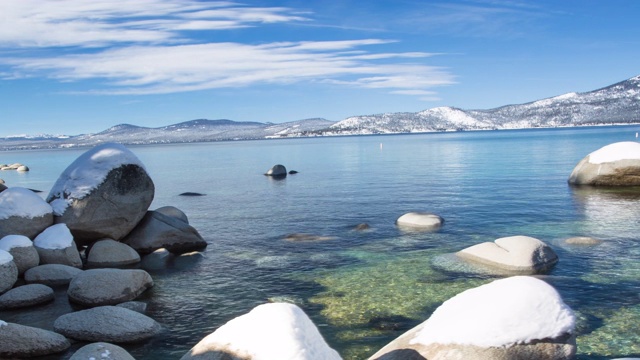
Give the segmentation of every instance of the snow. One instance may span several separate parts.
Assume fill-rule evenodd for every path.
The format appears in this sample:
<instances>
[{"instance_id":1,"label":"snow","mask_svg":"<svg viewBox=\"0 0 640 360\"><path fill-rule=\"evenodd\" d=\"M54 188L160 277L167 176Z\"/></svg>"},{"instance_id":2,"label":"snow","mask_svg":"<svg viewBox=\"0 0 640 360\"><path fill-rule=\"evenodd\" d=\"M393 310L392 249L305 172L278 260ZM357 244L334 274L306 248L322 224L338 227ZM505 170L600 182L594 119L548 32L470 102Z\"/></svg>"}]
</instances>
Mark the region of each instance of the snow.
<instances>
[{"instance_id":1,"label":"snow","mask_svg":"<svg viewBox=\"0 0 640 360\"><path fill-rule=\"evenodd\" d=\"M62 223L60 224L56 224L51 226L46 229L35 238L33 242L34 246L38 247L42 249L49 249L53 250L58 249L64 249L72 246L73 242L73 237L71 233L66 224Z\"/></svg>"},{"instance_id":2,"label":"snow","mask_svg":"<svg viewBox=\"0 0 640 360\"><path fill-rule=\"evenodd\" d=\"M9 325L5 322L1 320L0 321L0 327L5 326Z\"/></svg>"},{"instance_id":3,"label":"snow","mask_svg":"<svg viewBox=\"0 0 640 360\"><path fill-rule=\"evenodd\" d=\"M129 150L121 144L111 143L106 143L95 147L81 155L68 167L64 171L56 182L48 195L47 199L81 199L89 194L103 182L110 171L124 165L130 164L144 167L140 160ZM56 215L62 215L68 204L58 202L54 205Z\"/></svg>"},{"instance_id":4,"label":"snow","mask_svg":"<svg viewBox=\"0 0 640 360\"><path fill-rule=\"evenodd\" d=\"M424 324L423 329L411 340L411 344L419 344L428 345L436 343L473 345L483 347L497 347L530 342L534 340L559 337L564 334L573 332L575 325L575 317L572 310L564 303L555 289L543 281L532 277L524 276L516 276L495 281L485 285L465 291L443 303Z\"/></svg>"},{"instance_id":5,"label":"snow","mask_svg":"<svg viewBox=\"0 0 640 360\"><path fill-rule=\"evenodd\" d=\"M3 265L13 261L13 257L9 252L2 250L0 250L0 265Z\"/></svg>"},{"instance_id":6,"label":"snow","mask_svg":"<svg viewBox=\"0 0 640 360\"><path fill-rule=\"evenodd\" d=\"M18 187L10 187L0 193L0 219L7 219L12 216L31 218L40 217L53 212L52 207L39 196L29 189Z\"/></svg>"},{"instance_id":7,"label":"snow","mask_svg":"<svg viewBox=\"0 0 640 360\"><path fill-rule=\"evenodd\" d=\"M270 360L274 359L285 360L336 360L341 359L337 352L328 346L313 323L303 311L296 305L285 303L270 303L257 306L248 313L231 320L209 335L192 349L191 355L195 356L207 350L207 345L219 345L215 348L223 347L254 360Z\"/></svg>"},{"instance_id":8,"label":"snow","mask_svg":"<svg viewBox=\"0 0 640 360\"><path fill-rule=\"evenodd\" d=\"M32 242L28 237L21 235L8 235L0 239L0 250L4 250L8 252L9 251L14 248L25 247L29 247L34 246Z\"/></svg>"},{"instance_id":9,"label":"snow","mask_svg":"<svg viewBox=\"0 0 640 360\"><path fill-rule=\"evenodd\" d=\"M640 143L634 142L618 142L603 147L589 154L589 163L595 164L599 164L626 159L631 160L640 160Z\"/></svg>"}]
</instances>

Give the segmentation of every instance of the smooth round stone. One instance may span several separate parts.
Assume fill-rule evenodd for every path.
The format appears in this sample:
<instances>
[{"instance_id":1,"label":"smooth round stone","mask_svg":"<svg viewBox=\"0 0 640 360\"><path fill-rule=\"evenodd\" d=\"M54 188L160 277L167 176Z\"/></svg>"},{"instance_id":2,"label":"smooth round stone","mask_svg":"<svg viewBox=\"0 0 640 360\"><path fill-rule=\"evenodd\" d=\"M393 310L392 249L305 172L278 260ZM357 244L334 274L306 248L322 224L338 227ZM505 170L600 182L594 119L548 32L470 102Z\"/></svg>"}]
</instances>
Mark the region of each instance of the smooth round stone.
<instances>
[{"instance_id":1,"label":"smooth round stone","mask_svg":"<svg viewBox=\"0 0 640 360\"><path fill-rule=\"evenodd\" d=\"M61 264L45 264L27 270L24 275L25 280L28 284L35 283L43 284L49 286L59 286L68 285L73 277L82 272L83 270L70 266Z\"/></svg>"},{"instance_id":2,"label":"smooth round stone","mask_svg":"<svg viewBox=\"0 0 640 360\"><path fill-rule=\"evenodd\" d=\"M0 309L14 309L28 307L43 304L54 300L55 296L53 289L45 285L39 284L29 284L21 286L12 289L0 296Z\"/></svg>"},{"instance_id":3,"label":"smooth round stone","mask_svg":"<svg viewBox=\"0 0 640 360\"><path fill-rule=\"evenodd\" d=\"M275 165L265 173L265 175L275 177L286 177L287 175L287 171L285 166L278 164L276 165Z\"/></svg>"},{"instance_id":4,"label":"smooth round stone","mask_svg":"<svg viewBox=\"0 0 640 360\"><path fill-rule=\"evenodd\" d=\"M133 270L111 269L104 268L87 270L75 276L71 281L67 292L70 301L86 306L93 306L114 305L135 299L137 297L149 288L153 286L153 281L150 275L146 271L137 269Z\"/></svg>"},{"instance_id":5,"label":"smooth round stone","mask_svg":"<svg viewBox=\"0 0 640 360\"><path fill-rule=\"evenodd\" d=\"M70 343L64 336L51 331L12 323L5 323L0 320L0 359L30 358L31 357L49 355L64 351L70 347Z\"/></svg>"},{"instance_id":6,"label":"smooth round stone","mask_svg":"<svg viewBox=\"0 0 640 360\"><path fill-rule=\"evenodd\" d=\"M90 249L87 258L87 266L95 268L109 268L130 265L138 263L141 259L139 254L132 248L124 243L118 242L112 239L104 239L93 244Z\"/></svg>"},{"instance_id":7,"label":"smooth round stone","mask_svg":"<svg viewBox=\"0 0 640 360\"><path fill-rule=\"evenodd\" d=\"M0 250L0 294L1 294L10 289L11 289L16 282L18 278L18 269L15 263L14 263L12 255L4 250Z\"/></svg>"},{"instance_id":8,"label":"smooth round stone","mask_svg":"<svg viewBox=\"0 0 640 360\"><path fill-rule=\"evenodd\" d=\"M69 360L88 360L92 359L99 360L135 360L126 350L116 345L104 342L96 342L84 346L74 353Z\"/></svg>"},{"instance_id":9,"label":"smooth round stone","mask_svg":"<svg viewBox=\"0 0 640 360\"><path fill-rule=\"evenodd\" d=\"M164 215L178 219L188 224L189 223L187 215L184 212L177 208L172 206L165 206L157 209L154 211Z\"/></svg>"},{"instance_id":10,"label":"smooth round stone","mask_svg":"<svg viewBox=\"0 0 640 360\"><path fill-rule=\"evenodd\" d=\"M401 227L405 227L413 229L430 230L434 230L440 228L444 222L443 218L435 214L429 213L414 212L410 212L403 215L397 219L396 224Z\"/></svg>"}]
</instances>

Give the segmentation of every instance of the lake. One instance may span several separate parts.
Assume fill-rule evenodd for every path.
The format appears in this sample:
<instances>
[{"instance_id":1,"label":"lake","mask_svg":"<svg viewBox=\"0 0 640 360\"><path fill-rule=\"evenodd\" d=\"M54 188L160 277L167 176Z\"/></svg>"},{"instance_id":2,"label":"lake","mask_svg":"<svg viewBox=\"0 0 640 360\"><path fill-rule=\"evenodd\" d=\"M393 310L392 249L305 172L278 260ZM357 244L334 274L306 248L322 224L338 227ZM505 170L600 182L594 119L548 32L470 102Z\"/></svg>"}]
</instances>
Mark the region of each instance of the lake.
<instances>
[{"instance_id":1,"label":"lake","mask_svg":"<svg viewBox=\"0 0 640 360\"><path fill-rule=\"evenodd\" d=\"M123 346L137 359L180 359L195 343L227 321L267 301L296 302L312 318L329 344L346 359L363 359L426 318L443 302L461 291L495 280L498 276L478 272L453 260L450 254L469 246L507 236L527 234L551 244L561 260L544 279L554 286L578 315L578 359L607 359L640 354L640 192L584 189L567 186L567 178L576 164L589 153L616 141L635 141L640 126L601 127L265 140L129 147L145 165L157 188L151 209L171 204L186 212L190 222L210 244L203 253L171 258L147 257L140 266L151 274L156 285L140 299L148 304L148 315L164 325L163 333L147 343ZM32 169L29 173L0 172L7 185L43 190L45 196L60 174L84 149L0 152L0 162L26 164ZM56 317L70 309L64 290L59 290L55 303L29 310L0 312L0 320L51 329ZM438 232L407 232L395 226L395 219L409 211L433 212L445 218L445 224ZM280 181L262 175L275 163L300 172ZM603 241L597 246L567 245L566 238L587 235ZM287 241L285 236L299 233L317 235L325 240L306 242ZM185 191L206 194L195 198L178 196ZM368 230L356 231L355 225L368 223ZM67 359L72 352L48 359Z\"/></svg>"}]
</instances>

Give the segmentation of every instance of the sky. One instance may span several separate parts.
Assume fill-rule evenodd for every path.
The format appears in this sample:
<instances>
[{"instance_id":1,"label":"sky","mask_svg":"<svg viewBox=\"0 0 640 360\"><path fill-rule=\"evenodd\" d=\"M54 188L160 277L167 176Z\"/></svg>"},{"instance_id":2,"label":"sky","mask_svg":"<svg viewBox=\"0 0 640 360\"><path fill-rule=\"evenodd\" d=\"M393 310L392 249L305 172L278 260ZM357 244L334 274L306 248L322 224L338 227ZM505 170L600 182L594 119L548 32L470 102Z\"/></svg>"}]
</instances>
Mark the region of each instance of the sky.
<instances>
[{"instance_id":1,"label":"sky","mask_svg":"<svg viewBox=\"0 0 640 360\"><path fill-rule=\"evenodd\" d=\"M358 0L252 0L236 1L176 0L0 0L0 137L25 134L58 134L73 135L99 132L117 124L158 127L196 119L224 119L278 123L318 117L338 122L350 116L397 112L415 112L444 105L467 109L486 109L527 102L571 92L590 91L640 75L640 0L453 0Z\"/></svg>"}]
</instances>

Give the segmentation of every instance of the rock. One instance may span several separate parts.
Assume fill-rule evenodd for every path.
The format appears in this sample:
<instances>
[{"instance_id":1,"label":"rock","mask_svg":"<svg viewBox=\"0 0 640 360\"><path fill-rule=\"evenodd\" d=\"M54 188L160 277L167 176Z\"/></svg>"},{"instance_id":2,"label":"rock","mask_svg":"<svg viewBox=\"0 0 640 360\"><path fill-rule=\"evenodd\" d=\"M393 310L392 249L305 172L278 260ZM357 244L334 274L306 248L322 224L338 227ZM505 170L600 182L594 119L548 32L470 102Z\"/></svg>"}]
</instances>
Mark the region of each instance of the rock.
<instances>
[{"instance_id":1,"label":"rock","mask_svg":"<svg viewBox=\"0 0 640 360\"><path fill-rule=\"evenodd\" d=\"M92 359L99 360L136 360L124 349L116 345L104 342L96 342L84 346L74 353L68 360L88 360Z\"/></svg>"},{"instance_id":2,"label":"rock","mask_svg":"<svg viewBox=\"0 0 640 360\"><path fill-rule=\"evenodd\" d=\"M87 262L87 267L98 268L107 268L124 266L138 263L141 259L139 254L134 249L127 245L111 239L104 239L95 243L88 249Z\"/></svg>"},{"instance_id":3,"label":"rock","mask_svg":"<svg viewBox=\"0 0 640 360\"><path fill-rule=\"evenodd\" d=\"M146 313L147 305L146 303L138 301L128 301L116 305L116 306L125 308L139 313L144 314Z\"/></svg>"},{"instance_id":4,"label":"rock","mask_svg":"<svg viewBox=\"0 0 640 360\"><path fill-rule=\"evenodd\" d=\"M86 152L73 162L62 174L54 185L46 200L54 207L54 222L67 224L79 245L87 245L94 241L105 238L120 240L132 230L142 218L153 200L155 188L143 165L133 153L120 144L107 143L97 146Z\"/></svg>"},{"instance_id":5,"label":"rock","mask_svg":"<svg viewBox=\"0 0 640 360\"><path fill-rule=\"evenodd\" d=\"M411 212L403 215L396 220L396 224L400 227L407 228L414 230L436 230L440 228L444 222L443 218L435 214L429 213Z\"/></svg>"},{"instance_id":6,"label":"rock","mask_svg":"<svg viewBox=\"0 0 640 360\"><path fill-rule=\"evenodd\" d=\"M575 237L569 238L565 240L565 243L571 245L597 245L603 242L601 240L589 237L579 236L581 237Z\"/></svg>"},{"instance_id":7,"label":"rock","mask_svg":"<svg viewBox=\"0 0 640 360\"><path fill-rule=\"evenodd\" d=\"M13 256L13 260L18 269L18 275L22 276L26 270L38 266L40 261L38 253L34 246L32 241L28 237L21 235L8 235L0 239L0 249L8 252Z\"/></svg>"},{"instance_id":8,"label":"rock","mask_svg":"<svg viewBox=\"0 0 640 360\"><path fill-rule=\"evenodd\" d=\"M172 253L177 254L203 250L207 245L206 241L202 238L195 228L180 220L154 211L148 211L137 227L126 237L122 241L140 253L145 254L151 253L160 248L164 248Z\"/></svg>"},{"instance_id":9,"label":"rock","mask_svg":"<svg viewBox=\"0 0 640 360\"><path fill-rule=\"evenodd\" d=\"M303 233L293 233L285 236L284 240L295 242L306 242L323 241L336 239L333 237L323 236L311 234Z\"/></svg>"},{"instance_id":10,"label":"rock","mask_svg":"<svg viewBox=\"0 0 640 360\"><path fill-rule=\"evenodd\" d=\"M298 173L298 171L294 170L290 170L288 173L288 174L293 175Z\"/></svg>"},{"instance_id":11,"label":"rock","mask_svg":"<svg viewBox=\"0 0 640 360\"><path fill-rule=\"evenodd\" d=\"M142 270L102 269L91 269L78 274L71 281L67 293L70 301L88 307L108 305L113 305L132 300L136 298L145 291L153 286L153 281L150 275L146 271Z\"/></svg>"},{"instance_id":12,"label":"rock","mask_svg":"<svg viewBox=\"0 0 640 360\"><path fill-rule=\"evenodd\" d=\"M287 171L285 167L285 166L278 164L276 165L275 165L265 173L266 176L270 176L276 178L283 178L287 176Z\"/></svg>"},{"instance_id":13,"label":"rock","mask_svg":"<svg viewBox=\"0 0 640 360\"><path fill-rule=\"evenodd\" d=\"M155 211L164 215L178 219L188 224L189 223L188 218L185 213L178 209L178 208L171 206L165 206L157 209Z\"/></svg>"},{"instance_id":14,"label":"rock","mask_svg":"<svg viewBox=\"0 0 640 360\"><path fill-rule=\"evenodd\" d=\"M16 282L18 278L18 270L16 264L14 263L12 255L4 250L0 250L0 294L1 294L12 288Z\"/></svg>"},{"instance_id":15,"label":"rock","mask_svg":"<svg viewBox=\"0 0 640 360\"><path fill-rule=\"evenodd\" d=\"M144 315L122 307L112 306L101 306L85 310L78 311L60 316L54 323L54 330L59 333L67 337L81 341L94 342L134 343L146 340L154 336L160 332L161 328L157 322L150 318Z\"/></svg>"},{"instance_id":16,"label":"rock","mask_svg":"<svg viewBox=\"0 0 640 360\"><path fill-rule=\"evenodd\" d=\"M181 196L185 196L192 197L205 196L206 194L199 193L195 192L184 192L178 195Z\"/></svg>"},{"instance_id":17,"label":"rock","mask_svg":"<svg viewBox=\"0 0 640 360\"><path fill-rule=\"evenodd\" d=\"M7 189L8 189L7 186L2 183L0 183L0 193ZM1 178L0 180L2 180Z\"/></svg>"},{"instance_id":18,"label":"rock","mask_svg":"<svg viewBox=\"0 0 640 360\"><path fill-rule=\"evenodd\" d=\"M425 322L410 330L383 348L370 358L379 360L422 359L527 360L547 359L552 360L572 359L576 351L574 331L575 325L575 316L554 288L542 281L529 276L517 276L496 281L461 293L443 303Z\"/></svg>"},{"instance_id":19,"label":"rock","mask_svg":"<svg viewBox=\"0 0 640 360\"><path fill-rule=\"evenodd\" d=\"M569 184L576 185L607 186L640 186L640 143L634 142L618 142L603 147L591 153L581 160L572 171L568 180Z\"/></svg>"},{"instance_id":20,"label":"rock","mask_svg":"<svg viewBox=\"0 0 640 360\"><path fill-rule=\"evenodd\" d=\"M27 166L23 165L20 166L15 169L19 172L28 172L30 170Z\"/></svg>"},{"instance_id":21,"label":"rock","mask_svg":"<svg viewBox=\"0 0 640 360\"><path fill-rule=\"evenodd\" d=\"M203 339L180 359L185 360L195 359L210 360L248 360L271 359L324 360L336 360L341 359L337 352L328 346L314 324L302 310L296 305L283 303L270 303L258 306L246 314L231 320Z\"/></svg>"},{"instance_id":22,"label":"rock","mask_svg":"<svg viewBox=\"0 0 640 360\"><path fill-rule=\"evenodd\" d=\"M0 321L0 358L6 359L21 358L25 358L48 355L58 353L64 351L70 347L69 341L63 336L54 332L32 327Z\"/></svg>"},{"instance_id":23,"label":"rock","mask_svg":"<svg viewBox=\"0 0 640 360\"><path fill-rule=\"evenodd\" d=\"M9 235L22 235L33 238L42 231L53 224L53 211L50 205L45 202L42 198L28 189L17 187L13 187L1 192L0 193L0 238Z\"/></svg>"},{"instance_id":24,"label":"rock","mask_svg":"<svg viewBox=\"0 0 640 360\"><path fill-rule=\"evenodd\" d=\"M370 229L370 225L366 223L363 223L356 225L353 229L357 231L362 231Z\"/></svg>"},{"instance_id":25,"label":"rock","mask_svg":"<svg viewBox=\"0 0 640 360\"><path fill-rule=\"evenodd\" d=\"M73 237L66 224L57 224L51 226L46 229L35 238L33 244L39 255L41 264L61 264L75 267L82 268L83 264L78 250Z\"/></svg>"},{"instance_id":26,"label":"rock","mask_svg":"<svg viewBox=\"0 0 640 360\"><path fill-rule=\"evenodd\" d=\"M456 255L466 260L479 263L505 271L524 274L540 274L552 268L558 262L558 257L551 247L539 240L531 237L523 236L514 236L496 239L495 242L487 242L475 245L457 252Z\"/></svg>"},{"instance_id":27,"label":"rock","mask_svg":"<svg viewBox=\"0 0 640 360\"><path fill-rule=\"evenodd\" d=\"M12 289L0 296L0 309L14 309L39 305L49 302L54 300L55 296L53 289L45 285L39 284L29 284L21 286Z\"/></svg>"},{"instance_id":28,"label":"rock","mask_svg":"<svg viewBox=\"0 0 640 360\"><path fill-rule=\"evenodd\" d=\"M5 183L4 179L1 179L0 177L0 185L4 185Z\"/></svg>"},{"instance_id":29,"label":"rock","mask_svg":"<svg viewBox=\"0 0 640 360\"><path fill-rule=\"evenodd\" d=\"M66 265L58 264L45 264L27 270L24 275L25 281L29 284L41 284L54 287L59 286L65 286L70 283L71 279L83 271L80 269Z\"/></svg>"}]
</instances>

